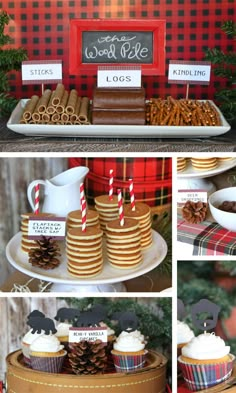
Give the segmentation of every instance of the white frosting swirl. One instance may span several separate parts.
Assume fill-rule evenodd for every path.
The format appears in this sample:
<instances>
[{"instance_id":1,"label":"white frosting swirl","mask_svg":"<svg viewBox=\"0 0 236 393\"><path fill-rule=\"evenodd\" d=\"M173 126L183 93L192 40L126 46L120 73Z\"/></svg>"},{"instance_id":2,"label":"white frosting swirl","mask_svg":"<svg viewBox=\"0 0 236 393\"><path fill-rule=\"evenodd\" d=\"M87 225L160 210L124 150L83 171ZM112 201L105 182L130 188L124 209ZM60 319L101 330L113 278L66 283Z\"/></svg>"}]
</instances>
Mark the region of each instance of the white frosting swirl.
<instances>
[{"instance_id":1,"label":"white frosting swirl","mask_svg":"<svg viewBox=\"0 0 236 393\"><path fill-rule=\"evenodd\" d=\"M194 333L193 332L187 324L183 322L179 321L177 321L177 344L182 344L187 343L194 337Z\"/></svg>"},{"instance_id":2,"label":"white frosting swirl","mask_svg":"<svg viewBox=\"0 0 236 393\"><path fill-rule=\"evenodd\" d=\"M22 341L23 344L29 344L29 345L36 339L44 334L44 331L43 331L40 333L34 333L33 335L32 330L34 329L32 329L26 333L23 338Z\"/></svg>"},{"instance_id":3,"label":"white frosting swirl","mask_svg":"<svg viewBox=\"0 0 236 393\"><path fill-rule=\"evenodd\" d=\"M193 338L188 344L186 344L182 349L182 355L191 358L200 360L204 360L219 359L229 354L230 350L230 347L225 345L224 340L217 336L213 333L205 333Z\"/></svg>"},{"instance_id":4,"label":"white frosting swirl","mask_svg":"<svg viewBox=\"0 0 236 393\"><path fill-rule=\"evenodd\" d=\"M57 332L55 335L57 337L68 336L69 334L69 329L72 325L73 324L64 323L60 323L56 326Z\"/></svg>"},{"instance_id":5,"label":"white frosting swirl","mask_svg":"<svg viewBox=\"0 0 236 393\"><path fill-rule=\"evenodd\" d=\"M137 331L129 332L123 331L118 337L113 345L114 349L118 351L125 352L134 352L138 351L143 350L145 346L144 337L140 332L136 330Z\"/></svg>"},{"instance_id":6,"label":"white frosting swirl","mask_svg":"<svg viewBox=\"0 0 236 393\"><path fill-rule=\"evenodd\" d=\"M62 345L60 345L60 340L59 342L58 338L53 335L42 335L33 341L33 342L30 346L30 351L35 352L49 352L54 353L58 352L64 348L64 346Z\"/></svg>"}]
</instances>

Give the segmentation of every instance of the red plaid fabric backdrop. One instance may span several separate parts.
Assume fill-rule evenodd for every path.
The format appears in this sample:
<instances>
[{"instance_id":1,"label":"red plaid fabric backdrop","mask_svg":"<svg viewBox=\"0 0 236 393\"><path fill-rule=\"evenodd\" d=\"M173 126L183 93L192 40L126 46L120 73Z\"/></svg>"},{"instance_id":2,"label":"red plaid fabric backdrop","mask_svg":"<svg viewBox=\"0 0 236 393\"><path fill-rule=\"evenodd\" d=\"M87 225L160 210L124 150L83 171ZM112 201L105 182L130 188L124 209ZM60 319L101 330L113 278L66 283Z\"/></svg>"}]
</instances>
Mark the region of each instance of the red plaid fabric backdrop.
<instances>
[{"instance_id":1,"label":"red plaid fabric backdrop","mask_svg":"<svg viewBox=\"0 0 236 393\"><path fill-rule=\"evenodd\" d=\"M129 189L129 178L133 178L135 198L138 201L144 201L152 207L157 206L161 206L171 204L172 194L172 162L171 158L99 158L69 158L69 167L79 166L86 166L90 169L85 181L87 201L90 205L94 205L94 197L103 194L108 194L109 190L109 171L113 168L114 180L113 186L115 194L117 188L121 188L123 196L126 202L130 202Z\"/></svg>"},{"instance_id":2,"label":"red plaid fabric backdrop","mask_svg":"<svg viewBox=\"0 0 236 393\"><path fill-rule=\"evenodd\" d=\"M75 76L69 76L69 20L73 18L88 18L121 19L127 18L162 19L166 20L166 75L161 77L156 75L143 77L143 81L147 97L171 95L176 98L186 95L186 86L177 84L168 84L167 72L169 60L203 60L205 48L212 48L216 46L223 50L233 50L231 39L221 31L220 26L224 20L234 19L235 5L235 0L191 0L187 2L183 0L98 0L61 1L57 0L41 1L5 0L0 2L0 7L7 11L13 19L6 30L14 39L15 47L22 46L27 48L29 60L62 59L63 63L63 81L67 89L77 88L80 95L88 95L91 99L93 89L96 84L96 77L83 75ZM209 86L196 85L190 86L189 97L212 99L215 91L219 84L222 88L225 82L213 76ZM28 98L34 93L42 94L40 85L30 86L22 86L21 79L21 73L11 73L11 89L20 98Z\"/></svg>"}]
</instances>

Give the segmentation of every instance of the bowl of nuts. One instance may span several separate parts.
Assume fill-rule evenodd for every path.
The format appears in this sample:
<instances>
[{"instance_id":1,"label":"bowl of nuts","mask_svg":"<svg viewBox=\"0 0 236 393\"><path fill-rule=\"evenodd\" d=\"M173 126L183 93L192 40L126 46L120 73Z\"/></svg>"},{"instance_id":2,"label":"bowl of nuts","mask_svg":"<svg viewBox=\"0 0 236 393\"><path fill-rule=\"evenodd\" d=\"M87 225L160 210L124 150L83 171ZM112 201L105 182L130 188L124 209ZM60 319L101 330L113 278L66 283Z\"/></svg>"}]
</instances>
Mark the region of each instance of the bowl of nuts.
<instances>
[{"instance_id":1,"label":"bowl of nuts","mask_svg":"<svg viewBox=\"0 0 236 393\"><path fill-rule=\"evenodd\" d=\"M230 187L228 188L221 189L211 194L208 200L210 210L213 217L216 222L224 228L230 231L236 232L236 187Z\"/></svg>"}]
</instances>

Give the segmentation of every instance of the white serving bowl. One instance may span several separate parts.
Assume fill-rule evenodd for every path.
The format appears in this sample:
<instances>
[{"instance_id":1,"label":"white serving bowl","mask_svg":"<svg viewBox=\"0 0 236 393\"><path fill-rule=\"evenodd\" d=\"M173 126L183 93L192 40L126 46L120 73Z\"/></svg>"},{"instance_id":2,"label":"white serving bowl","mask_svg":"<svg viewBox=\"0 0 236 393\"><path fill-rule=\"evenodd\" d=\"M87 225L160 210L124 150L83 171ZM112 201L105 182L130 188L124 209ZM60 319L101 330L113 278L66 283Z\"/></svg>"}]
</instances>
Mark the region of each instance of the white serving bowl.
<instances>
[{"instance_id":1,"label":"white serving bowl","mask_svg":"<svg viewBox=\"0 0 236 393\"><path fill-rule=\"evenodd\" d=\"M231 231L236 232L236 213L228 212L223 211L218 209L218 206L220 206L222 202L227 201L236 201L236 187L228 187L230 188L225 188L217 191L211 194L208 200L209 205L211 213L214 219L218 224L227 229Z\"/></svg>"}]
</instances>

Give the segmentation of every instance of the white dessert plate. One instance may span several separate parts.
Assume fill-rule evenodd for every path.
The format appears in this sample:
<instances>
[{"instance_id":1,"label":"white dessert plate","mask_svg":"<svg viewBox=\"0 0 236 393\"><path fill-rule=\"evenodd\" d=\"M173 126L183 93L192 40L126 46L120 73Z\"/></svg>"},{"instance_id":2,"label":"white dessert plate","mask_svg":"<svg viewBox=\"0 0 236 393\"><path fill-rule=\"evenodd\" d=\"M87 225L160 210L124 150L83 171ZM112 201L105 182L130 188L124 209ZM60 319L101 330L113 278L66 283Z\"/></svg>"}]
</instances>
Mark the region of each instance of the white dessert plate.
<instances>
[{"instance_id":1,"label":"white dessert plate","mask_svg":"<svg viewBox=\"0 0 236 393\"><path fill-rule=\"evenodd\" d=\"M151 247L143 252L143 261L136 269L116 269L110 265L106 256L105 247L104 248L104 266L102 272L96 276L86 279L81 279L70 275L67 270L67 265L65 251L64 242L59 242L61 249L61 264L56 268L52 270L45 270L34 267L28 262L28 255L21 250L21 232L18 232L8 243L6 249L6 256L11 265L18 270L32 277L55 283L72 284L94 284L117 283L137 277L146 273L158 266L164 259L167 253L167 244L160 234L153 230L153 243Z\"/></svg>"},{"instance_id":2,"label":"white dessert plate","mask_svg":"<svg viewBox=\"0 0 236 393\"><path fill-rule=\"evenodd\" d=\"M171 126L131 125L58 125L36 124L20 124L20 120L26 103L29 99L21 99L11 115L7 124L8 128L18 133L30 136L59 137L102 137L137 138L137 137L144 138L156 137L159 138L204 138L223 134L230 130L230 126L220 111L212 101L211 102L219 112L222 124L221 126Z\"/></svg>"},{"instance_id":3,"label":"white dessert plate","mask_svg":"<svg viewBox=\"0 0 236 393\"><path fill-rule=\"evenodd\" d=\"M219 162L218 166L214 169L205 171L206 170L197 170L193 168L191 164L190 159L187 161L187 165L184 171L176 173L179 179L196 178L204 178L214 176L222 173L236 166L236 158L232 158L231 160L223 161L224 162Z\"/></svg>"}]
</instances>

